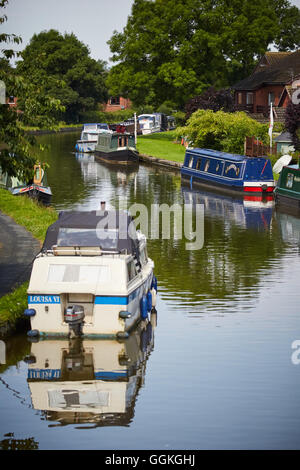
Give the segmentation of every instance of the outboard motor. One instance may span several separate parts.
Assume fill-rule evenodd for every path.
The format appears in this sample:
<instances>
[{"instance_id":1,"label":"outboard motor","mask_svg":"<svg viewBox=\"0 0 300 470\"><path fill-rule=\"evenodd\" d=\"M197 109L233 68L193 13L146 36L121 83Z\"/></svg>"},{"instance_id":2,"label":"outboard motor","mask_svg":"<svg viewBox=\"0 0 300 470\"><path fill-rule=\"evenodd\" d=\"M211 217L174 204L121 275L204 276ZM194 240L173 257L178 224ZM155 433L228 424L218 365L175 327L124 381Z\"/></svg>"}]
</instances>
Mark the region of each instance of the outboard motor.
<instances>
[{"instance_id":1,"label":"outboard motor","mask_svg":"<svg viewBox=\"0 0 300 470\"><path fill-rule=\"evenodd\" d=\"M84 313L84 307L80 305L71 305L66 308L66 309L64 317L65 322L68 323L69 327L69 333L71 338L81 336L82 334L82 326L83 328L85 314Z\"/></svg>"}]
</instances>

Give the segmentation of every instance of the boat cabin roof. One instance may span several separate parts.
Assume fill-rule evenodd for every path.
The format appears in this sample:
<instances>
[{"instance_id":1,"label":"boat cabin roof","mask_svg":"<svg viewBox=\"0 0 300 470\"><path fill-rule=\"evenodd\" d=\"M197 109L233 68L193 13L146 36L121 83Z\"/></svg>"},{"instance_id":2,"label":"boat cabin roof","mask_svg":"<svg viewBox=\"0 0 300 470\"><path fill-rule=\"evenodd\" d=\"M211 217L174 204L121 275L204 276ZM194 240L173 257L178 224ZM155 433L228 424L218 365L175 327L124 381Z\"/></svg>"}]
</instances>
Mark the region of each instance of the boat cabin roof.
<instances>
[{"instance_id":1,"label":"boat cabin roof","mask_svg":"<svg viewBox=\"0 0 300 470\"><path fill-rule=\"evenodd\" d=\"M248 157L243 155L235 154L208 149L195 148L193 149L187 149L186 153L194 155L216 158L238 162L244 161L249 159L253 160L253 157ZM264 157L255 157L256 159L259 158L266 158Z\"/></svg>"},{"instance_id":2,"label":"boat cabin roof","mask_svg":"<svg viewBox=\"0 0 300 470\"><path fill-rule=\"evenodd\" d=\"M53 251L53 247L65 248L68 247L97 247L103 252L135 254L139 258L138 242L136 236L136 231L133 219L127 212L123 211L61 211L57 221L49 226L41 252Z\"/></svg>"}]
</instances>

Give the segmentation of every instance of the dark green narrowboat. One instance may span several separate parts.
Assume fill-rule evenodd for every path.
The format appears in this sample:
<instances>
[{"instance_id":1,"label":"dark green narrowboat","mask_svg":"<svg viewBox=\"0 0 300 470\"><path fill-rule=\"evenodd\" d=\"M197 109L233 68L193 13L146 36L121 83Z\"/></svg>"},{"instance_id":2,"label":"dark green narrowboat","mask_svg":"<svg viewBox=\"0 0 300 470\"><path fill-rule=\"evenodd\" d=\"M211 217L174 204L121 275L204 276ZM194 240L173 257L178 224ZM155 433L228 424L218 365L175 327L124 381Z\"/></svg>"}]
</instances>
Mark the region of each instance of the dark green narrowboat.
<instances>
[{"instance_id":1,"label":"dark green narrowboat","mask_svg":"<svg viewBox=\"0 0 300 470\"><path fill-rule=\"evenodd\" d=\"M127 165L127 164L136 163L138 160L138 152L136 148L135 141L135 136L131 134L127 133L120 133L116 132L111 134L107 133L98 133L98 140L95 149L95 156L100 159L109 163Z\"/></svg>"},{"instance_id":2,"label":"dark green narrowboat","mask_svg":"<svg viewBox=\"0 0 300 470\"><path fill-rule=\"evenodd\" d=\"M282 168L278 182L276 187L274 191L275 197L275 201L277 205L283 208L294 209L300 212L300 169L299 165L289 165Z\"/></svg>"}]
</instances>

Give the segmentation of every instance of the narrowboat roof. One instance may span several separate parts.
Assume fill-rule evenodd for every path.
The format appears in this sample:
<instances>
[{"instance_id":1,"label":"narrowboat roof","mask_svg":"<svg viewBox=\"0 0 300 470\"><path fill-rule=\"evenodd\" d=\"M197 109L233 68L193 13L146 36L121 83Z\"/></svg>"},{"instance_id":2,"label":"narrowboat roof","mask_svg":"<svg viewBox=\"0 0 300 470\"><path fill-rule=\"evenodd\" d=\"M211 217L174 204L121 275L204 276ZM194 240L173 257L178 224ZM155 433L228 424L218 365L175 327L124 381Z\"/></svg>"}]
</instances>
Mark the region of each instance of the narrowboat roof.
<instances>
[{"instance_id":1,"label":"narrowboat roof","mask_svg":"<svg viewBox=\"0 0 300 470\"><path fill-rule=\"evenodd\" d=\"M48 227L44 243L42 248L42 252L52 250L52 246L96 246L108 251L119 252L125 251L128 253L138 255L138 244L131 235L133 229L135 234L135 227L130 223L134 220L127 212L123 211L63 211L59 213L59 217L57 221Z\"/></svg>"},{"instance_id":2,"label":"narrowboat roof","mask_svg":"<svg viewBox=\"0 0 300 470\"><path fill-rule=\"evenodd\" d=\"M244 155L234 154L208 149L195 148L191 149L187 148L186 152L192 154L196 154L200 156L204 156L218 158L222 159L235 161L237 162L244 161L250 159L252 160L254 158L257 160L261 158L265 159L267 157L249 157Z\"/></svg>"}]
</instances>

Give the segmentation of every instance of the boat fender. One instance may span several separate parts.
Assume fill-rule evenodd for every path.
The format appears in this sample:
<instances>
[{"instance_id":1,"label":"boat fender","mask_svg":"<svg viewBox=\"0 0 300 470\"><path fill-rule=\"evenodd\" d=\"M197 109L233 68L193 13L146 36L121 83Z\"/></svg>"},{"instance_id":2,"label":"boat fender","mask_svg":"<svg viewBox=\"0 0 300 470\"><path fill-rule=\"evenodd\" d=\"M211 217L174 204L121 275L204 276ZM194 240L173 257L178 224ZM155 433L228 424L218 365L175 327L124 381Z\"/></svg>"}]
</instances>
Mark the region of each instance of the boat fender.
<instances>
[{"instance_id":1,"label":"boat fender","mask_svg":"<svg viewBox=\"0 0 300 470\"><path fill-rule=\"evenodd\" d=\"M141 318L144 320L148 318L148 304L147 297L144 295L141 300L140 309L141 307Z\"/></svg>"},{"instance_id":2,"label":"boat fender","mask_svg":"<svg viewBox=\"0 0 300 470\"><path fill-rule=\"evenodd\" d=\"M152 294L150 290L147 293L147 310L150 311L151 311L152 307Z\"/></svg>"},{"instance_id":3,"label":"boat fender","mask_svg":"<svg viewBox=\"0 0 300 470\"><path fill-rule=\"evenodd\" d=\"M127 339L129 337L129 333L127 332L118 332L116 336L117 336L118 339Z\"/></svg>"},{"instance_id":4,"label":"boat fender","mask_svg":"<svg viewBox=\"0 0 300 470\"><path fill-rule=\"evenodd\" d=\"M36 310L34 309L25 309L24 312L24 316L28 317L32 317L36 315Z\"/></svg>"},{"instance_id":5,"label":"boat fender","mask_svg":"<svg viewBox=\"0 0 300 470\"><path fill-rule=\"evenodd\" d=\"M125 320L131 318L131 313L127 311L121 311L120 310L119 315L120 318Z\"/></svg>"},{"instance_id":6,"label":"boat fender","mask_svg":"<svg viewBox=\"0 0 300 470\"><path fill-rule=\"evenodd\" d=\"M157 293L155 289L153 288L151 289L152 301L152 308L155 308L156 306Z\"/></svg>"},{"instance_id":7,"label":"boat fender","mask_svg":"<svg viewBox=\"0 0 300 470\"><path fill-rule=\"evenodd\" d=\"M190 178L190 187L192 190L193 177L192 175Z\"/></svg>"},{"instance_id":8,"label":"boat fender","mask_svg":"<svg viewBox=\"0 0 300 470\"><path fill-rule=\"evenodd\" d=\"M30 330L27 332L27 336L30 337L35 337L39 336L39 331L37 330Z\"/></svg>"},{"instance_id":9,"label":"boat fender","mask_svg":"<svg viewBox=\"0 0 300 470\"><path fill-rule=\"evenodd\" d=\"M157 293L157 280L156 276L153 276L151 287L151 289L154 288Z\"/></svg>"}]
</instances>

